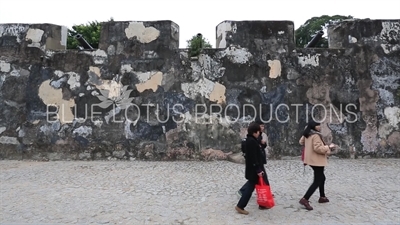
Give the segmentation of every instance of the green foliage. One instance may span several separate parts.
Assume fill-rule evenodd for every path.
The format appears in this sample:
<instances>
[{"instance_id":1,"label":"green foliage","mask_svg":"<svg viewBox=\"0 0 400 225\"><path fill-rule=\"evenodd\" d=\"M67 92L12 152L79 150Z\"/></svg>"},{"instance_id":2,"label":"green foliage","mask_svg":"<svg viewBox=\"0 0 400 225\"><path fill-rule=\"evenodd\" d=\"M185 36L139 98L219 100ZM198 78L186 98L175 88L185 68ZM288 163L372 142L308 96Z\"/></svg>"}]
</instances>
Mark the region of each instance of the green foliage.
<instances>
[{"instance_id":1,"label":"green foliage","mask_svg":"<svg viewBox=\"0 0 400 225\"><path fill-rule=\"evenodd\" d=\"M101 24L100 22L94 21L92 22L88 22L87 24L83 24L72 26L72 29L68 29L67 48L68 49L77 49L77 48L80 44L75 38L74 36L78 34L84 35L83 36L83 38L94 48L98 48L100 38ZM109 21L114 21L112 17Z\"/></svg>"},{"instance_id":2,"label":"green foliage","mask_svg":"<svg viewBox=\"0 0 400 225\"><path fill-rule=\"evenodd\" d=\"M198 34L199 35L194 35L192 38L187 41L187 46L189 50L189 57L193 57L198 56L201 52L202 49L207 48L212 48L212 46L208 41L207 39Z\"/></svg>"},{"instance_id":3,"label":"green foliage","mask_svg":"<svg viewBox=\"0 0 400 225\"><path fill-rule=\"evenodd\" d=\"M328 25L336 23L346 19L353 19L353 16L346 16L336 15L332 16L324 15L323 16L317 17L313 17L309 19L301 26L295 31L296 42L296 46L300 48L302 48L310 42L317 32L321 30L325 30L327 26ZM328 48L328 41L326 37L322 37L319 41L315 47L320 48Z\"/></svg>"},{"instance_id":4,"label":"green foliage","mask_svg":"<svg viewBox=\"0 0 400 225\"><path fill-rule=\"evenodd\" d=\"M74 36L78 34L84 35L83 36L83 38L94 48L98 48L99 41L100 37L101 24L99 22L95 21L93 22L89 22L88 24L84 24L72 26L72 29L69 29L68 31L67 48L70 49L77 49L77 48L80 44L75 38Z\"/></svg>"}]
</instances>

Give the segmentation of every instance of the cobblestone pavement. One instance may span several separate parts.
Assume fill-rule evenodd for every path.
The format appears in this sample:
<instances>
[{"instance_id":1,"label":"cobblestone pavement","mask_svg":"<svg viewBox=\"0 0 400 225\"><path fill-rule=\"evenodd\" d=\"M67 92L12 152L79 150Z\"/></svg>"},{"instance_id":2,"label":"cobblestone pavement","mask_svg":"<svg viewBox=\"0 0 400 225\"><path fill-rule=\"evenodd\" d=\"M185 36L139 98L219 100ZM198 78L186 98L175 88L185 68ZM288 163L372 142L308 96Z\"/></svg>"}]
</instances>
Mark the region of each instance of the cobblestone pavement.
<instances>
[{"instance_id":1,"label":"cobblestone pavement","mask_svg":"<svg viewBox=\"0 0 400 225\"><path fill-rule=\"evenodd\" d=\"M332 202L324 204L317 203L318 189L310 200L314 210L308 212L297 203L312 181L312 170L307 168L304 175L301 160L270 161L267 166L267 170L275 197L276 205L272 210L258 210L254 193L247 208L249 215L240 215L233 209L238 200L236 192L244 183L244 165L224 161L214 162L180 162L72 161L43 162L23 161L0 161L0 188L1 196L0 221L5 224L164 224L308 224L400 224L400 159L368 159L364 160L331 160L326 170L326 193Z\"/></svg>"}]
</instances>

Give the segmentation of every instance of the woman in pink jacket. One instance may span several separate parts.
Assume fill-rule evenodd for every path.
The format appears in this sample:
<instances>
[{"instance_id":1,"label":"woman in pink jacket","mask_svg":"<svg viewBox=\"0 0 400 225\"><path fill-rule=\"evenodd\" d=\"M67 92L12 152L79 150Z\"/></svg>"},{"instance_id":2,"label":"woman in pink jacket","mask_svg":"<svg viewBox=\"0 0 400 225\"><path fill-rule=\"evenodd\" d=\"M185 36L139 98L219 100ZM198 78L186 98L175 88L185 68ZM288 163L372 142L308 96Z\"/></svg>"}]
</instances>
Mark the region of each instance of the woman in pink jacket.
<instances>
[{"instance_id":1,"label":"woman in pink jacket","mask_svg":"<svg viewBox=\"0 0 400 225\"><path fill-rule=\"evenodd\" d=\"M326 178L325 179L324 170L325 166L327 166L327 157L331 154L333 149L335 146L334 144L326 145L323 140L320 132L321 128L320 124L314 121L310 121L307 126L303 133L303 135L299 141L300 145L305 145L304 154L304 163L308 165L313 169L314 173L314 180L313 182L303 197L299 202L302 205L308 210L314 210L309 203L309 199L313 194L318 187L319 189L320 197L318 201L320 203L324 203L329 202L328 198L325 195L324 186Z\"/></svg>"}]
</instances>

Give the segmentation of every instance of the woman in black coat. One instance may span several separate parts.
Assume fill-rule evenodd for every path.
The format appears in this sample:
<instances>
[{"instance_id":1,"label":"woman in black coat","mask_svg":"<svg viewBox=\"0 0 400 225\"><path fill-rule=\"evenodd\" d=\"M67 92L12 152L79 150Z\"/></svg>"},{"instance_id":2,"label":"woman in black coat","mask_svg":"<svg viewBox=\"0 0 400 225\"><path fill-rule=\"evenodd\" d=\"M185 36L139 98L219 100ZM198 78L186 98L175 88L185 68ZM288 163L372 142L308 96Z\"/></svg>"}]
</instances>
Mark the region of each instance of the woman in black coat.
<instances>
[{"instance_id":1,"label":"woman in black coat","mask_svg":"<svg viewBox=\"0 0 400 225\"><path fill-rule=\"evenodd\" d=\"M265 172L264 164L262 160L263 156L261 152L259 143L257 139L260 134L261 136L261 129L259 124L255 123L251 123L248 128L248 132L246 140L246 147L245 170L245 177L248 181L246 184L245 190L238 203L235 208L239 213L247 215L248 211L244 210L248 203L255 188L255 186L258 182L260 176L262 176Z\"/></svg>"}]
</instances>

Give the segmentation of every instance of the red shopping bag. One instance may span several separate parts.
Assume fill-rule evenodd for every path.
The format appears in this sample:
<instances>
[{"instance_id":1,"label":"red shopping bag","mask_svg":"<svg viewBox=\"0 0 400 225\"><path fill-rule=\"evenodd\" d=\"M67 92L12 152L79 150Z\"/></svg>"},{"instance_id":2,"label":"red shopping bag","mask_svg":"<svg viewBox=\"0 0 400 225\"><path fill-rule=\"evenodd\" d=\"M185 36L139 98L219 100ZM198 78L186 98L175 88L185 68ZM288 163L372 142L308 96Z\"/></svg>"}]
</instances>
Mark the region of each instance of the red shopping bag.
<instances>
[{"instance_id":1,"label":"red shopping bag","mask_svg":"<svg viewBox=\"0 0 400 225\"><path fill-rule=\"evenodd\" d=\"M257 195L257 204L264 207L269 208L271 208L275 206L274 198L273 198L271 190L269 185L266 185L264 180L262 176L260 176L259 179L259 184L258 184L255 186Z\"/></svg>"},{"instance_id":2,"label":"red shopping bag","mask_svg":"<svg viewBox=\"0 0 400 225\"><path fill-rule=\"evenodd\" d=\"M304 166L308 164L304 163L305 153L305 147L303 147L302 150L301 155L301 159L303 162L303 164Z\"/></svg>"}]
</instances>

